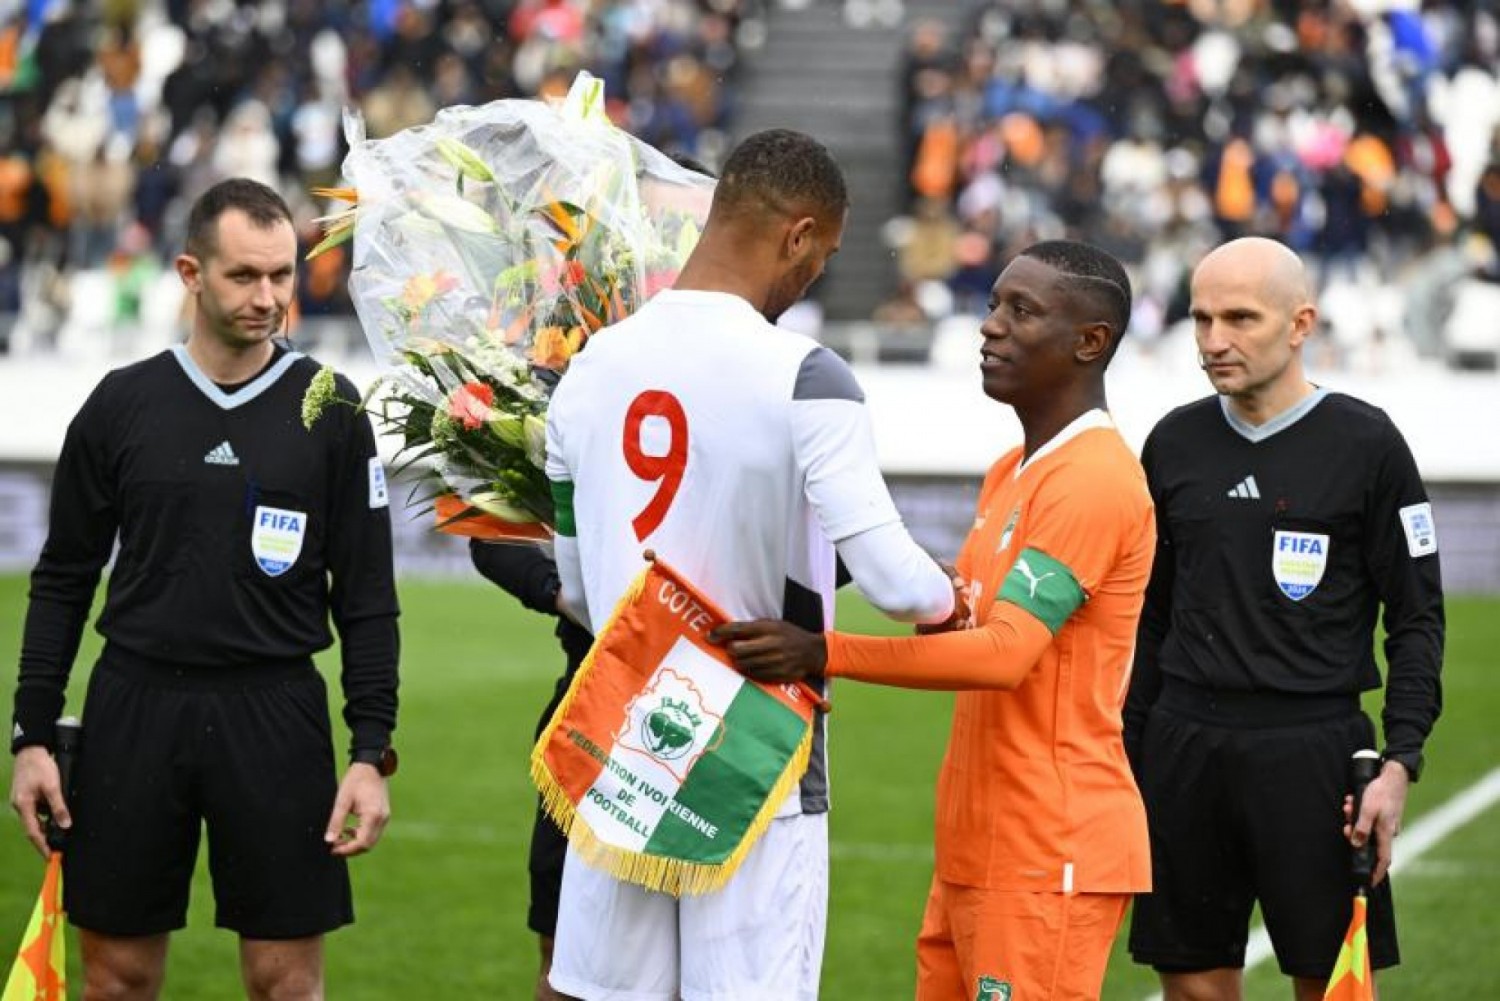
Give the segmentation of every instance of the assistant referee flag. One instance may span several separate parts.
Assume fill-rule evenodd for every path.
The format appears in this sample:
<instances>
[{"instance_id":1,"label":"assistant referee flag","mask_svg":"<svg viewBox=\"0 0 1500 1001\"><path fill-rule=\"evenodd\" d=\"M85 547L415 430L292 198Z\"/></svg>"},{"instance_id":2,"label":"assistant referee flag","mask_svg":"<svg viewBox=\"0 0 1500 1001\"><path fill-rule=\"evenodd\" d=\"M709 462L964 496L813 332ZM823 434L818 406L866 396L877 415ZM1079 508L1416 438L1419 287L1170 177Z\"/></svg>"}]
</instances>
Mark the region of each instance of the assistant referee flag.
<instances>
[{"instance_id":1,"label":"assistant referee flag","mask_svg":"<svg viewBox=\"0 0 1500 1001\"><path fill-rule=\"evenodd\" d=\"M1324 996L1324 1001L1375 1001L1366 927L1367 900L1364 893L1359 893L1354 899L1354 912Z\"/></svg>"},{"instance_id":2,"label":"assistant referee flag","mask_svg":"<svg viewBox=\"0 0 1500 1001\"><path fill-rule=\"evenodd\" d=\"M43 884L0 1001L66 1001L66 987L65 935L62 901L62 861L60 852L52 852L47 863Z\"/></svg>"}]
</instances>

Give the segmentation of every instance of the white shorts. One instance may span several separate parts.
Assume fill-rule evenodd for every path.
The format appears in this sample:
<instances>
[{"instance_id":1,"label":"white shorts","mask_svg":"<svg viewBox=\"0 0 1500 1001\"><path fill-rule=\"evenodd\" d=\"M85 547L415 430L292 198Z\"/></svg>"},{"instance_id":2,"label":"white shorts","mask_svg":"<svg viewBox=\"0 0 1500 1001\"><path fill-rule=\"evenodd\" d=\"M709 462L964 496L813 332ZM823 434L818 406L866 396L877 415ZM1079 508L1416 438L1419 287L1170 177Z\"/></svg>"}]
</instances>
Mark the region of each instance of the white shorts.
<instances>
[{"instance_id":1,"label":"white shorts","mask_svg":"<svg viewBox=\"0 0 1500 1001\"><path fill-rule=\"evenodd\" d=\"M715 893L678 899L623 882L584 863L569 847L565 864L550 981L554 989L585 1001L806 1001L817 999L826 924L828 873L827 813L777 817L724 888Z\"/></svg>"}]
</instances>

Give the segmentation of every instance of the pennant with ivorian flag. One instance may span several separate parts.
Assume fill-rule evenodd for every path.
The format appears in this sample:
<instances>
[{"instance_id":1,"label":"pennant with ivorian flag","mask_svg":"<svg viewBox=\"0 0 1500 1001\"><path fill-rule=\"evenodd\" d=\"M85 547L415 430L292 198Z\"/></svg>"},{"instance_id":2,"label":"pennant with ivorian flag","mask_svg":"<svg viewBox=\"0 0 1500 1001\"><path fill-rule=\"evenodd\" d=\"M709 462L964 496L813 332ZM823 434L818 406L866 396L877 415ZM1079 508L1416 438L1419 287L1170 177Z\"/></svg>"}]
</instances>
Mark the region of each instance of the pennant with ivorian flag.
<instances>
[{"instance_id":1,"label":"pennant with ivorian flag","mask_svg":"<svg viewBox=\"0 0 1500 1001\"><path fill-rule=\"evenodd\" d=\"M1341 947L1324 997L1325 1001L1374 1001L1373 977L1370 962L1366 922L1367 912L1367 898L1362 892L1355 895L1353 915Z\"/></svg>"},{"instance_id":2,"label":"pennant with ivorian flag","mask_svg":"<svg viewBox=\"0 0 1500 1001\"><path fill-rule=\"evenodd\" d=\"M66 1001L65 918L62 903L62 856L54 850L47 863L42 887L3 992L0 1001Z\"/></svg>"},{"instance_id":3,"label":"pennant with ivorian flag","mask_svg":"<svg viewBox=\"0 0 1500 1001\"><path fill-rule=\"evenodd\" d=\"M735 671L726 652L707 641L709 632L729 619L671 567L648 554L649 564L616 607L532 753L531 772L548 812L567 833L574 850L587 862L629 882L674 895L705 893L721 887L731 876L807 768L819 696L805 684L758 684Z\"/></svg>"}]
</instances>

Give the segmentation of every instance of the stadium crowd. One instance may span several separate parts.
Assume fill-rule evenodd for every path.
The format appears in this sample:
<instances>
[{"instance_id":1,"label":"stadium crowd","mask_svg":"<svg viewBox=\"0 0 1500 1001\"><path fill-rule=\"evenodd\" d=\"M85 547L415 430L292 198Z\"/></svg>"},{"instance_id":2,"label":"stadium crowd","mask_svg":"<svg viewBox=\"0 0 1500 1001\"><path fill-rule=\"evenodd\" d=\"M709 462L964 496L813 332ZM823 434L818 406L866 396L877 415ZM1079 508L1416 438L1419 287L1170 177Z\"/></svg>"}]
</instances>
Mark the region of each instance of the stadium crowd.
<instances>
[{"instance_id":1,"label":"stadium crowd","mask_svg":"<svg viewBox=\"0 0 1500 1001\"><path fill-rule=\"evenodd\" d=\"M181 238L188 205L214 182L233 175L257 179L286 193L299 220L302 240L317 242L314 220L323 209L308 196L310 187L335 183L346 147L341 109L359 107L369 136L380 137L430 120L441 107L521 96L563 94L579 68L603 78L613 120L660 148L712 160L723 145L741 48L764 35L757 0L369 0L360 2L193 0L26 0L0 23L0 333L0 352L23 305L34 339L47 343L75 304L98 310L95 285L108 294L107 325L136 325ZM341 252L313 260L299 283L298 309L304 317L349 311Z\"/></svg>"},{"instance_id":2,"label":"stadium crowd","mask_svg":"<svg viewBox=\"0 0 1500 1001\"><path fill-rule=\"evenodd\" d=\"M1493 365L1500 341L1470 319L1500 309L1500 25L1492 4L1473 2L1208 0L976 0L954 21L915 19L899 75L905 211L885 227L901 275L897 294L870 307L879 322L925 328L981 313L992 282L1020 246L1064 234L1105 246L1129 266L1138 297L1131 341L1148 349L1182 317L1190 264L1223 239L1252 234L1278 237L1318 267L1322 310L1335 336L1321 340L1322 364L1397 365L1413 355ZM660 148L716 164L731 126L738 63L765 38L768 7L796 8L818 0L397 0L351 2L199 0L25 0L0 26L0 353L21 316L27 343L45 348L82 309L94 329L170 326L178 300L166 265L192 199L216 180L236 174L272 183L291 199L305 243L317 238L311 187L336 181L345 148L342 108L357 106L374 138L429 120L442 106L564 91L578 68L604 78L614 120ZM296 307L304 318L348 313L344 248L305 264Z\"/></svg>"},{"instance_id":3,"label":"stadium crowd","mask_svg":"<svg viewBox=\"0 0 1500 1001\"><path fill-rule=\"evenodd\" d=\"M1483 300L1500 293L1468 276L1500 280L1500 23L1491 4L1466 2L1294 2L1290 0L1082 3L982 0L954 32L937 19L914 24L903 64L901 116L908 211L886 229L898 253L903 289L879 315L928 322L954 312L980 315L994 279L1019 246L1064 233L1105 246L1130 266L1138 294L1132 334L1147 343L1185 314L1188 269L1208 248L1241 235L1268 235L1318 264L1324 311L1345 347L1401 333L1383 313L1395 308L1409 344L1421 355L1441 354L1444 327L1461 294ZM1381 296L1397 285L1408 308Z\"/></svg>"}]
</instances>

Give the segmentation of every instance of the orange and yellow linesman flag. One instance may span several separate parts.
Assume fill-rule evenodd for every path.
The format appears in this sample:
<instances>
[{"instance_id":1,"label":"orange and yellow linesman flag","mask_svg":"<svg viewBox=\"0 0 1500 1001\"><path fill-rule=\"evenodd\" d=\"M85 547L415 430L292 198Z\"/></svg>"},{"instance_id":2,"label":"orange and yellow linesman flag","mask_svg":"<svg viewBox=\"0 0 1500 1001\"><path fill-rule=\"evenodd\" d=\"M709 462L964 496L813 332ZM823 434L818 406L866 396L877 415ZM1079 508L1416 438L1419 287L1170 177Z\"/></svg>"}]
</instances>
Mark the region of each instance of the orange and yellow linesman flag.
<instances>
[{"instance_id":1,"label":"orange and yellow linesman flag","mask_svg":"<svg viewBox=\"0 0 1500 1001\"><path fill-rule=\"evenodd\" d=\"M733 667L726 652L706 641L710 631L728 619L716 606L668 566L654 559L614 610L533 752L530 771L546 806L585 861L626 881L675 895L712 892L728 880L807 769L817 695L804 685L767 685L750 681Z\"/></svg>"},{"instance_id":2,"label":"orange and yellow linesman flag","mask_svg":"<svg viewBox=\"0 0 1500 1001\"><path fill-rule=\"evenodd\" d=\"M62 900L62 855L54 851L49 857L41 890L23 938L0 1001L66 1001L65 927Z\"/></svg>"},{"instance_id":3,"label":"orange and yellow linesman flag","mask_svg":"<svg viewBox=\"0 0 1500 1001\"><path fill-rule=\"evenodd\" d=\"M1324 997L1325 1001L1374 1001L1373 977L1370 962L1366 924L1367 902L1365 894L1361 892L1355 896L1354 911Z\"/></svg>"}]
</instances>

